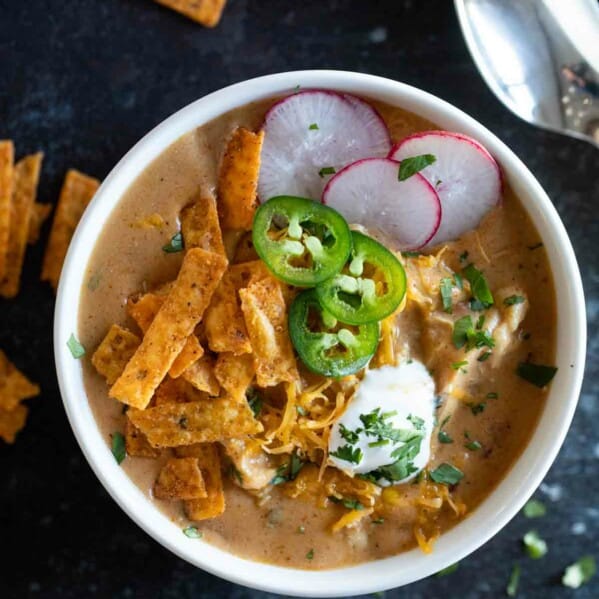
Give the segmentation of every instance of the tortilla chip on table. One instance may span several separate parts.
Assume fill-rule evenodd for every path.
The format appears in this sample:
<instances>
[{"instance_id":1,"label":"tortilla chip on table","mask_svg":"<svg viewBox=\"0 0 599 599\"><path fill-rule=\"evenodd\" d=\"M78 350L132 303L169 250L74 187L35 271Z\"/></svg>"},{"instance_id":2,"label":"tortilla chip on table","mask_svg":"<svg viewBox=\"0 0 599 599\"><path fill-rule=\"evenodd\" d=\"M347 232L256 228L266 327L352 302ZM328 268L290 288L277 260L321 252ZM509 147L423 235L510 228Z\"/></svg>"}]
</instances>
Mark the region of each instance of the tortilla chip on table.
<instances>
[{"instance_id":1,"label":"tortilla chip on table","mask_svg":"<svg viewBox=\"0 0 599 599\"><path fill-rule=\"evenodd\" d=\"M11 203L14 181L14 145L12 141L8 140L0 140L0 278L4 277L6 268L7 254L10 232Z\"/></svg>"},{"instance_id":2,"label":"tortilla chip on table","mask_svg":"<svg viewBox=\"0 0 599 599\"><path fill-rule=\"evenodd\" d=\"M227 0L154 0L159 4L172 9L193 20L209 28L215 27L219 22Z\"/></svg>"}]
</instances>

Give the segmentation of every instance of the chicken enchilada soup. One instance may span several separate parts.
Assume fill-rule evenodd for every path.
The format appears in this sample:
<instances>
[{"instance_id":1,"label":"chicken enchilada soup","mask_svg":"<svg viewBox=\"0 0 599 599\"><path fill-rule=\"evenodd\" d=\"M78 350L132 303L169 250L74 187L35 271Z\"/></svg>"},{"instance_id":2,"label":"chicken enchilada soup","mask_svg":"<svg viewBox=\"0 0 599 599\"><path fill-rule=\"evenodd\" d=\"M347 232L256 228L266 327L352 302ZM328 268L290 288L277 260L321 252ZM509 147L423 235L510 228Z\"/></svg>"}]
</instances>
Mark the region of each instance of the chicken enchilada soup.
<instances>
[{"instance_id":1,"label":"chicken enchilada soup","mask_svg":"<svg viewBox=\"0 0 599 599\"><path fill-rule=\"evenodd\" d=\"M198 538L249 559L308 569L333 568L392 555L418 546L425 554L434 550L434 540L474 510L506 474L525 447L537 423L553 376L556 313L552 276L542 242L520 202L502 178L500 166L479 142L457 132L439 131L434 124L404 110L346 94L311 90L242 107L190 132L171 145L140 174L114 210L96 244L81 293L78 337L88 354L82 359L87 395L100 428L121 467L148 497L191 539Z\"/></svg>"}]
</instances>

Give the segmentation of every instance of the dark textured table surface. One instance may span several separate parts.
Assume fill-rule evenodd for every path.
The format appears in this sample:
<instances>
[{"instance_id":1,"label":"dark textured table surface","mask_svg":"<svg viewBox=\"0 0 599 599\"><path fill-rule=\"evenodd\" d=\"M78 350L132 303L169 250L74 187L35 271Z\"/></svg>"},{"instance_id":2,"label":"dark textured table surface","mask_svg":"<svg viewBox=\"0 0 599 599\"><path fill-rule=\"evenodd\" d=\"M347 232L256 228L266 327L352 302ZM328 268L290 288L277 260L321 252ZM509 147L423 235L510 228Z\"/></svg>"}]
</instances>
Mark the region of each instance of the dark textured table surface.
<instances>
[{"instance_id":1,"label":"dark textured table surface","mask_svg":"<svg viewBox=\"0 0 599 599\"><path fill-rule=\"evenodd\" d=\"M586 378L579 407L564 447L536 496L548 505L548 515L534 522L519 516L491 541L461 563L457 573L385 593L387 597L467 598L502 597L513 562L521 563L520 598L599 597L599 578L575 592L560 586L563 568L584 553L599 553L599 439L597 434L599 370L599 275L596 244L599 237L599 152L585 143L538 130L520 121L496 101L479 76L467 52L450 1L368 0L230 0L220 27L209 31L147 0L0 0L0 138L14 138L18 156L40 149L46 153L40 188L41 201L55 202L65 169L72 166L102 178L138 139L161 120L189 102L230 83L273 72L314 67L363 71L403 81L438 95L474 116L514 149L536 175L553 200L571 236L583 274L589 322L589 348ZM38 281L43 244L36 245L27 255L23 288L17 301L0 303L0 347L44 389L41 397L31 401L30 421L14 446L0 445L0 597L124 597L265 598L271 596L232 585L196 569L167 552L130 521L105 492L80 453L63 411L55 377L52 353L53 293ZM549 554L535 562L523 555L520 539L533 526L548 542Z\"/></svg>"}]
</instances>

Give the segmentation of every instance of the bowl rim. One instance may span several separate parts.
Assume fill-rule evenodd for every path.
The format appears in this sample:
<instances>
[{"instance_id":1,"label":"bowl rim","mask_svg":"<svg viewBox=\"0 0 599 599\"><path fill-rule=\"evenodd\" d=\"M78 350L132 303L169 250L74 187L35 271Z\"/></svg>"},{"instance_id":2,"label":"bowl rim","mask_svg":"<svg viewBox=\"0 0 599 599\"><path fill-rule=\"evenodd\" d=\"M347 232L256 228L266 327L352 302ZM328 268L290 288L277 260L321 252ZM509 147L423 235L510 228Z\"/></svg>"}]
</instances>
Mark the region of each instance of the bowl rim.
<instances>
[{"instance_id":1,"label":"bowl rim","mask_svg":"<svg viewBox=\"0 0 599 599\"><path fill-rule=\"evenodd\" d=\"M102 485L134 522L170 551L192 564L229 581L260 590L296 596L342 596L363 594L394 588L422 579L462 559L485 543L514 517L542 481L561 447L575 411L583 377L586 342L586 318L582 282L572 245L556 210L537 180L517 156L483 125L454 106L426 92L403 83L368 74L330 70L305 70L266 75L229 86L196 100L163 121L140 140L115 166L100 187L76 230L66 257L58 290L54 322L54 351L59 387L68 419L83 453ZM545 407L529 443L509 472L484 501L466 518L440 537L432 554L425 556L417 548L394 556L336 569L311 571L272 565L242 558L202 541L189 539L140 491L116 462L93 417L83 386L81 363L72 358L66 345L70 334L77 331L79 299L87 265L98 234L125 191L146 166L181 135L237 107L256 101L294 91L299 84L303 88L319 88L349 92L395 105L425 117L446 129L462 132L479 140L497 159L507 179L527 210L545 246L556 285L557 313L556 361L559 371L548 394Z\"/></svg>"}]
</instances>

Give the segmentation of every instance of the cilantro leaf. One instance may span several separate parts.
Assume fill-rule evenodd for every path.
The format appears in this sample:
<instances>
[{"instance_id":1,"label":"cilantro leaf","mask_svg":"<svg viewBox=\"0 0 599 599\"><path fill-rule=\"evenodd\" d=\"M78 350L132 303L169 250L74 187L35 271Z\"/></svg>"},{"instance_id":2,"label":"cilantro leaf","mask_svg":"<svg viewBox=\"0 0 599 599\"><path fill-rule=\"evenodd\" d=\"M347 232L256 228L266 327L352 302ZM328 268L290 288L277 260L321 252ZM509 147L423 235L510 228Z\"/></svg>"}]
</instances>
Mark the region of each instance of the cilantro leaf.
<instances>
[{"instance_id":1,"label":"cilantro leaf","mask_svg":"<svg viewBox=\"0 0 599 599\"><path fill-rule=\"evenodd\" d=\"M202 538L203 534L201 531L199 531L197 527L193 526L189 526L183 529L182 528L183 535L184 534L188 537L193 539L197 539Z\"/></svg>"},{"instance_id":2,"label":"cilantro leaf","mask_svg":"<svg viewBox=\"0 0 599 599\"><path fill-rule=\"evenodd\" d=\"M319 127L317 123L313 123L309 125L309 130L319 130Z\"/></svg>"},{"instance_id":3,"label":"cilantro leaf","mask_svg":"<svg viewBox=\"0 0 599 599\"><path fill-rule=\"evenodd\" d=\"M520 566L517 564L515 564L510 575L506 589L507 596L512 597L516 597L519 583L520 575Z\"/></svg>"},{"instance_id":4,"label":"cilantro leaf","mask_svg":"<svg viewBox=\"0 0 599 599\"><path fill-rule=\"evenodd\" d=\"M350 445L344 445L339 447L335 452L330 452L330 456L338 458L338 459L352 463L358 464L362 461L363 457L363 451L359 448L354 448Z\"/></svg>"},{"instance_id":5,"label":"cilantro leaf","mask_svg":"<svg viewBox=\"0 0 599 599\"><path fill-rule=\"evenodd\" d=\"M425 154L401 159L398 175L398 180L403 181L419 172L436 161L436 157L431 154Z\"/></svg>"},{"instance_id":6,"label":"cilantro leaf","mask_svg":"<svg viewBox=\"0 0 599 599\"><path fill-rule=\"evenodd\" d=\"M535 499L530 499L525 505L523 509L524 516L528 518L536 518L544 516L546 513L546 509L545 505L541 502Z\"/></svg>"},{"instance_id":7,"label":"cilantro leaf","mask_svg":"<svg viewBox=\"0 0 599 599\"><path fill-rule=\"evenodd\" d=\"M580 558L574 563L567 567L562 578L562 584L567 587L575 589L589 581L596 574L596 565L595 558L591 555L587 555Z\"/></svg>"},{"instance_id":8,"label":"cilantro leaf","mask_svg":"<svg viewBox=\"0 0 599 599\"><path fill-rule=\"evenodd\" d=\"M336 169L335 168L331 166L326 166L328 167L323 167L319 170L318 175L322 178L327 175L335 174L336 173Z\"/></svg>"},{"instance_id":9,"label":"cilantro leaf","mask_svg":"<svg viewBox=\"0 0 599 599\"><path fill-rule=\"evenodd\" d=\"M453 439L446 431L442 430L441 429L438 433L438 439L440 443L449 444L453 443Z\"/></svg>"},{"instance_id":10,"label":"cilantro leaf","mask_svg":"<svg viewBox=\"0 0 599 599\"><path fill-rule=\"evenodd\" d=\"M513 296L506 297L503 302L505 306L510 306L523 303L525 302L525 298L523 296L515 295L511 295Z\"/></svg>"},{"instance_id":11,"label":"cilantro leaf","mask_svg":"<svg viewBox=\"0 0 599 599\"><path fill-rule=\"evenodd\" d=\"M486 309L494 304L494 300L486 279L481 271L476 268L473 264L470 264L463 269L464 275L470 284L472 294L475 300L478 300Z\"/></svg>"},{"instance_id":12,"label":"cilantro leaf","mask_svg":"<svg viewBox=\"0 0 599 599\"><path fill-rule=\"evenodd\" d=\"M533 559L540 559L548 552L547 543L541 538L537 532L533 530L526 533L523 538L523 543L529 557Z\"/></svg>"},{"instance_id":13,"label":"cilantro leaf","mask_svg":"<svg viewBox=\"0 0 599 599\"><path fill-rule=\"evenodd\" d=\"M443 484L452 485L457 484L464 476L463 472L454 466L448 463L442 463L435 469L429 472L430 478L435 482Z\"/></svg>"},{"instance_id":14,"label":"cilantro leaf","mask_svg":"<svg viewBox=\"0 0 599 599\"><path fill-rule=\"evenodd\" d=\"M112 433L111 450L113 455L115 459L119 465L123 462L126 456L126 450L125 439L123 435L119 432Z\"/></svg>"},{"instance_id":15,"label":"cilantro leaf","mask_svg":"<svg viewBox=\"0 0 599 599\"><path fill-rule=\"evenodd\" d=\"M69 349L74 359L79 359L85 355L86 351L84 347L76 338L72 333L67 342L67 346Z\"/></svg>"},{"instance_id":16,"label":"cilantro leaf","mask_svg":"<svg viewBox=\"0 0 599 599\"><path fill-rule=\"evenodd\" d=\"M434 575L437 577L442 577L453 573L458 570L459 566L459 562L456 562L439 571Z\"/></svg>"},{"instance_id":17,"label":"cilantro leaf","mask_svg":"<svg viewBox=\"0 0 599 599\"><path fill-rule=\"evenodd\" d=\"M256 419L260 414L262 410L263 402L263 398L255 389L251 388L246 392L246 397L250 407Z\"/></svg>"},{"instance_id":18,"label":"cilantro leaf","mask_svg":"<svg viewBox=\"0 0 599 599\"><path fill-rule=\"evenodd\" d=\"M440 282L440 293L441 295L443 308L445 312L451 314L453 311L452 299L452 295L453 283L451 278L442 278Z\"/></svg>"},{"instance_id":19,"label":"cilantro leaf","mask_svg":"<svg viewBox=\"0 0 599 599\"><path fill-rule=\"evenodd\" d=\"M354 445L358 442L359 438L358 431L353 431L347 428L340 422L339 429L339 433L343 439L349 443L349 444Z\"/></svg>"},{"instance_id":20,"label":"cilantro leaf","mask_svg":"<svg viewBox=\"0 0 599 599\"><path fill-rule=\"evenodd\" d=\"M549 384L554 377L558 369L552 366L540 365L528 362L524 363L520 363L517 368L516 373L523 379L540 388L542 388Z\"/></svg>"},{"instance_id":21,"label":"cilantro leaf","mask_svg":"<svg viewBox=\"0 0 599 599\"><path fill-rule=\"evenodd\" d=\"M183 251L184 247L184 242L183 237L181 232L177 232L171 239L170 242L162 247L163 251L166 253L175 253Z\"/></svg>"}]
</instances>

